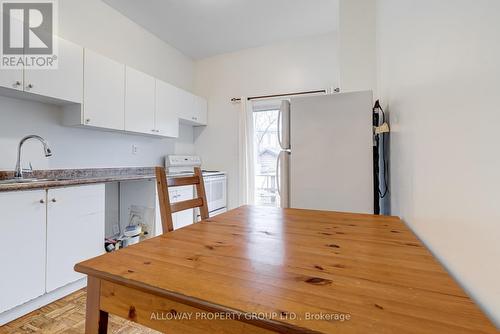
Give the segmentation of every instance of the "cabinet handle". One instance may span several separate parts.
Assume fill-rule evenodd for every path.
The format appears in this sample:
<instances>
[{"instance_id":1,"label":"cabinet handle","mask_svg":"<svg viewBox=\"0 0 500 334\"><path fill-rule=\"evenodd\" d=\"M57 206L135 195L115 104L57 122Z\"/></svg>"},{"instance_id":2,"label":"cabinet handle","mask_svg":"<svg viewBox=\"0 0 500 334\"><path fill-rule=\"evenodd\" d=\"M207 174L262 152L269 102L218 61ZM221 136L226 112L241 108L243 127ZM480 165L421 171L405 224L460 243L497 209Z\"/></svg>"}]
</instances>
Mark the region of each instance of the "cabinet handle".
<instances>
[{"instance_id":1,"label":"cabinet handle","mask_svg":"<svg viewBox=\"0 0 500 334\"><path fill-rule=\"evenodd\" d=\"M58 201L54 198L52 198L51 201L52 202L54 203Z\"/></svg>"},{"instance_id":2,"label":"cabinet handle","mask_svg":"<svg viewBox=\"0 0 500 334\"><path fill-rule=\"evenodd\" d=\"M46 203L45 202L45 200L41 199L39 202L42 204Z\"/></svg>"},{"instance_id":3,"label":"cabinet handle","mask_svg":"<svg viewBox=\"0 0 500 334\"><path fill-rule=\"evenodd\" d=\"M14 84L14 86L20 86L21 84L21 82L20 81L16 81Z\"/></svg>"},{"instance_id":4,"label":"cabinet handle","mask_svg":"<svg viewBox=\"0 0 500 334\"><path fill-rule=\"evenodd\" d=\"M86 120L85 118L85 123L88 124L92 121L90 120L92 119L88 118Z\"/></svg>"},{"instance_id":5,"label":"cabinet handle","mask_svg":"<svg viewBox=\"0 0 500 334\"><path fill-rule=\"evenodd\" d=\"M32 89L34 87L33 84L31 84L31 83L27 85L27 88Z\"/></svg>"}]
</instances>

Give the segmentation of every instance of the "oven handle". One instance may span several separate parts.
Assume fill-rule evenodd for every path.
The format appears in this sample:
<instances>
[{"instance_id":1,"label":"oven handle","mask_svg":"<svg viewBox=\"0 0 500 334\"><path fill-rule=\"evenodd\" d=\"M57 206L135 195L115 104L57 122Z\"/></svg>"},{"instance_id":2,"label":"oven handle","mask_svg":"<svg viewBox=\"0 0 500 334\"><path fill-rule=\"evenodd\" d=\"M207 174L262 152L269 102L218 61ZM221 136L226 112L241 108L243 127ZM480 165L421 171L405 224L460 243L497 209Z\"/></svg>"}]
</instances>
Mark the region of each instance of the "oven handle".
<instances>
[{"instance_id":1,"label":"oven handle","mask_svg":"<svg viewBox=\"0 0 500 334\"><path fill-rule=\"evenodd\" d=\"M211 181L216 181L228 179L226 175L214 175L212 176L203 176L204 182Z\"/></svg>"}]
</instances>

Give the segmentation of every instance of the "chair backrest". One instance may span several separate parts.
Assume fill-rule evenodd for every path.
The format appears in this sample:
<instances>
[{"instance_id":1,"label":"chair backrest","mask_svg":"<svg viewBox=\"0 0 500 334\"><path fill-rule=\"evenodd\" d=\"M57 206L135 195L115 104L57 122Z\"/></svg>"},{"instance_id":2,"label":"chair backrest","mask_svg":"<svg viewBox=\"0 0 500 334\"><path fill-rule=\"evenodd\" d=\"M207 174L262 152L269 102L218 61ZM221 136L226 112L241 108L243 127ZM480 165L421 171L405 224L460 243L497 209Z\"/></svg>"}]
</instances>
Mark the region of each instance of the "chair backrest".
<instances>
[{"instance_id":1,"label":"chair backrest","mask_svg":"<svg viewBox=\"0 0 500 334\"><path fill-rule=\"evenodd\" d=\"M208 207L203 179L201 169L197 167L194 170L194 175L192 176L168 178L166 176L165 168L161 167L156 167L155 169L157 188L163 231L164 233L173 231L174 227L173 226L172 213L194 208L199 208L201 219L209 219ZM189 185L194 185L196 189L196 198L189 200L173 203L170 202L168 188L171 187L187 186Z\"/></svg>"}]
</instances>

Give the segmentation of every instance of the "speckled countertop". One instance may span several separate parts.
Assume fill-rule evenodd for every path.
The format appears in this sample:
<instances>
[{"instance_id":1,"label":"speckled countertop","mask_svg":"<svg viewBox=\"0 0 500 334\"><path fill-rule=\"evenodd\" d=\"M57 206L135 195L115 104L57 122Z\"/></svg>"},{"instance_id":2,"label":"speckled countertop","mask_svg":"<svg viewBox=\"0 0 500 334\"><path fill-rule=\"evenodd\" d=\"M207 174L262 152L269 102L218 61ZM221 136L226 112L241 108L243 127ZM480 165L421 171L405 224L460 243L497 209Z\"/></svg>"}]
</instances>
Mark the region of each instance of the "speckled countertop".
<instances>
[{"instance_id":1,"label":"speckled countertop","mask_svg":"<svg viewBox=\"0 0 500 334\"><path fill-rule=\"evenodd\" d=\"M0 192L50 188L89 184L125 181L155 179L153 167L128 167L126 168L103 168L79 169L36 170L24 173L24 178L35 178L41 180L34 182L18 183L14 182L10 183L0 183ZM0 181L12 179L14 176L14 171L0 171Z\"/></svg>"}]
</instances>

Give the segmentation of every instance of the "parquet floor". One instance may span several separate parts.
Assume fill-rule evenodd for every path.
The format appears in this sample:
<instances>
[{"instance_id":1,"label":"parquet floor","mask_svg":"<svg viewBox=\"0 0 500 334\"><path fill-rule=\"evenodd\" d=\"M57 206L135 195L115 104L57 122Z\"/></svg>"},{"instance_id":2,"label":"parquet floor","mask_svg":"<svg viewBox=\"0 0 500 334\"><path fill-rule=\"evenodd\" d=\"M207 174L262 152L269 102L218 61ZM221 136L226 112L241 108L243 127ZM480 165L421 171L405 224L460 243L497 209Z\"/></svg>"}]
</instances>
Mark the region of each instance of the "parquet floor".
<instances>
[{"instance_id":1,"label":"parquet floor","mask_svg":"<svg viewBox=\"0 0 500 334\"><path fill-rule=\"evenodd\" d=\"M63 333L74 334L84 334L86 293L83 289L28 314L1 327L0 328L0 334L19 334L32 333L55 334ZM108 333L133 334L147 334L160 333L118 317L110 315L108 327Z\"/></svg>"}]
</instances>

